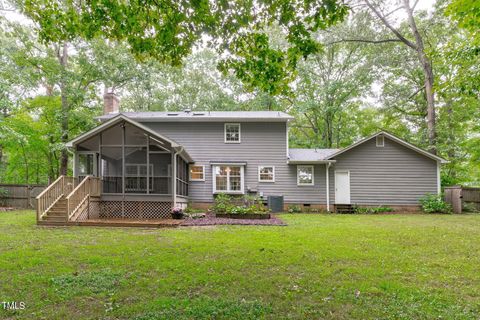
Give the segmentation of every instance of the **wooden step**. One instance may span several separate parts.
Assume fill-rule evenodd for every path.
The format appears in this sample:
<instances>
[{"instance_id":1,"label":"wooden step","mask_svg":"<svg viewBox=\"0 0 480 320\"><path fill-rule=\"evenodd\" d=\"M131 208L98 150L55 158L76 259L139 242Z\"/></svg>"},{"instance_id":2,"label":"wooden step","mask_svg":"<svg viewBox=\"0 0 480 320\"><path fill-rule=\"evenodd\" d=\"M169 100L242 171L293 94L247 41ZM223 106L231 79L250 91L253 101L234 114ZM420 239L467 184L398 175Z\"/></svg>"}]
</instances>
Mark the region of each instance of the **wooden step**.
<instances>
[{"instance_id":1,"label":"wooden step","mask_svg":"<svg viewBox=\"0 0 480 320\"><path fill-rule=\"evenodd\" d=\"M67 209L66 207L59 207L55 206L50 209L50 210L61 211L65 211L66 213Z\"/></svg>"},{"instance_id":2,"label":"wooden step","mask_svg":"<svg viewBox=\"0 0 480 320\"><path fill-rule=\"evenodd\" d=\"M59 217L57 216L65 217L67 216L67 212L65 211L49 211L47 214L47 216L51 216L50 217L54 216Z\"/></svg>"},{"instance_id":3,"label":"wooden step","mask_svg":"<svg viewBox=\"0 0 480 320\"><path fill-rule=\"evenodd\" d=\"M67 222L67 218L65 217L57 217L48 216L44 217L42 221L57 222Z\"/></svg>"},{"instance_id":4,"label":"wooden step","mask_svg":"<svg viewBox=\"0 0 480 320\"><path fill-rule=\"evenodd\" d=\"M352 205L350 204L338 204L336 205L335 206L335 211L338 213L346 213L351 214L349 213L354 213L354 209Z\"/></svg>"}]
</instances>

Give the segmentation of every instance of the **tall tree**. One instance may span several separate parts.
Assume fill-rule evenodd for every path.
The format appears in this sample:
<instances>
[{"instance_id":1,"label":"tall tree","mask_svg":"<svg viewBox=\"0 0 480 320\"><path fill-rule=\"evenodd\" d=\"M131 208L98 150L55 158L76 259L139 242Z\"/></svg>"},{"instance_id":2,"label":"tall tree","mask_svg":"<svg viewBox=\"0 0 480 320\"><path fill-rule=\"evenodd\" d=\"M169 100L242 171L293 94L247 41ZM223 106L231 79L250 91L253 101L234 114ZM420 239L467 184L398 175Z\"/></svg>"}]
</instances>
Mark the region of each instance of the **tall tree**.
<instances>
[{"instance_id":1,"label":"tall tree","mask_svg":"<svg viewBox=\"0 0 480 320\"><path fill-rule=\"evenodd\" d=\"M357 5L363 6L368 9L377 20L386 28L390 31L394 38L383 39L344 39L344 41L355 41L359 42L379 44L391 42L399 42L415 52L423 73L423 90L425 90L425 96L427 104L427 110L426 119L428 134L429 148L432 153L437 153L436 140L437 133L436 130L436 116L434 86L434 76L431 59L428 55L425 46L425 40L418 27L414 12L416 6L419 1L401 0L396 0L397 7L391 8L385 1L375 2L368 0L353 1ZM406 14L408 26L408 34L406 29L401 29L394 24L392 20L396 17L394 13L398 12L400 9Z\"/></svg>"},{"instance_id":2,"label":"tall tree","mask_svg":"<svg viewBox=\"0 0 480 320\"><path fill-rule=\"evenodd\" d=\"M71 41L79 36L87 40L102 37L118 41L125 40L134 54L141 59L149 56L168 64L179 65L195 46L206 44L220 53L228 55L221 65L225 69L230 69L251 88L258 88L271 94L276 94L289 89L288 84L293 78L298 59L320 51L321 47L312 37L312 33L330 26L344 18L348 9L343 0L266 0L249 1L243 0L213 2L208 0L192 1L167 0L163 1L129 1L127 5L120 1L96 1L24 0L22 7L25 13L39 25L40 37L49 42L58 42ZM278 24L287 35L286 39L288 44L286 48L276 49L271 47L268 34L263 30L273 24Z\"/></svg>"}]
</instances>

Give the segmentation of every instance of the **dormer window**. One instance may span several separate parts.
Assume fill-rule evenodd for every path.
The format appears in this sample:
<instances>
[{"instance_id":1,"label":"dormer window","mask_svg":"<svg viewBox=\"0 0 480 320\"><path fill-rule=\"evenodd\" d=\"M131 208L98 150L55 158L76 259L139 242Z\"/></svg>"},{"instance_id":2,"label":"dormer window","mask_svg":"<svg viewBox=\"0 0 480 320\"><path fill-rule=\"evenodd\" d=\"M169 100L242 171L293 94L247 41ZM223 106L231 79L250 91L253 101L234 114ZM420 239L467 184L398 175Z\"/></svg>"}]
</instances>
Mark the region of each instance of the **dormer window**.
<instances>
[{"instance_id":1,"label":"dormer window","mask_svg":"<svg viewBox=\"0 0 480 320\"><path fill-rule=\"evenodd\" d=\"M224 139L225 143L240 143L241 139L240 136L241 132L240 125L239 123L226 123L225 126L224 135Z\"/></svg>"},{"instance_id":2,"label":"dormer window","mask_svg":"<svg viewBox=\"0 0 480 320\"><path fill-rule=\"evenodd\" d=\"M383 135L380 135L376 136L376 147L384 147L384 137Z\"/></svg>"}]
</instances>

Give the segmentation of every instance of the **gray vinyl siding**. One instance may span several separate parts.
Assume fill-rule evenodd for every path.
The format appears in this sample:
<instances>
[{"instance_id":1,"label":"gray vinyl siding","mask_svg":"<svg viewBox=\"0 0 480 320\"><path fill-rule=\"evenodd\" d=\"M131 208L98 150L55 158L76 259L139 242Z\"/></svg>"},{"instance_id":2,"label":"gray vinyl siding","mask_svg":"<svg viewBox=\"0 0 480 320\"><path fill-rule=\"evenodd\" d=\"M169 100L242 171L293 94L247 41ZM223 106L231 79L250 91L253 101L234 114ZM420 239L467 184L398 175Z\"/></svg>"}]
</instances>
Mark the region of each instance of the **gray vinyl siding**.
<instances>
[{"instance_id":1,"label":"gray vinyl siding","mask_svg":"<svg viewBox=\"0 0 480 320\"><path fill-rule=\"evenodd\" d=\"M331 167L330 182L330 195L331 203L335 202L335 183L334 170L350 170L350 195L352 204L371 205L419 205L418 199L428 193L437 194L437 162L385 137L385 147L376 147L376 139L374 138L334 158L337 162Z\"/></svg>"},{"instance_id":2,"label":"gray vinyl siding","mask_svg":"<svg viewBox=\"0 0 480 320\"><path fill-rule=\"evenodd\" d=\"M245 171L245 190L252 189L263 192L264 196L273 195L284 195L285 202L318 204L326 202L325 193L326 188L325 179L325 165L315 166L314 173L314 186L297 186L297 166L287 164L286 124L277 122L267 123L263 122L241 122L241 143L224 143L224 123L218 122L207 123L203 122L196 123L144 122L144 124L157 132L170 138L184 147L194 160L196 165L205 165L205 181L191 181L189 185L189 196L192 201L203 202L209 202L213 201L212 170L211 161L233 161L246 162ZM275 166L275 182L258 182L258 168L261 164Z\"/></svg>"}]
</instances>

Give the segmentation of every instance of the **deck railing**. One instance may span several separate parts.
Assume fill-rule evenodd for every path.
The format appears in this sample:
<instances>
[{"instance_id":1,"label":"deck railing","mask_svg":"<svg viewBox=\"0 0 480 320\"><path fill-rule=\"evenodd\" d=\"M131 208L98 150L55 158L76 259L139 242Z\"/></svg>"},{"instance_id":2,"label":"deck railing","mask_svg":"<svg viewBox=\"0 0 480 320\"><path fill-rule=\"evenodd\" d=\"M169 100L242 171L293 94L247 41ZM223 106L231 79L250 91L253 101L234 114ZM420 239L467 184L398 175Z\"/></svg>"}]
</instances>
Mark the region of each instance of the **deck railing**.
<instances>
[{"instance_id":1,"label":"deck railing","mask_svg":"<svg viewBox=\"0 0 480 320\"><path fill-rule=\"evenodd\" d=\"M96 197L100 196L101 188L101 182L100 178L91 176L87 176L80 182L66 198L67 202L67 216L69 221L77 214L80 209L85 208L88 210L89 205L90 197Z\"/></svg>"},{"instance_id":2,"label":"deck railing","mask_svg":"<svg viewBox=\"0 0 480 320\"><path fill-rule=\"evenodd\" d=\"M41 219L46 213L61 197L70 193L74 189L75 185L75 178L61 175L50 185L42 192L36 197L37 203L37 220L41 220Z\"/></svg>"}]
</instances>

